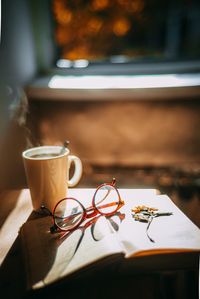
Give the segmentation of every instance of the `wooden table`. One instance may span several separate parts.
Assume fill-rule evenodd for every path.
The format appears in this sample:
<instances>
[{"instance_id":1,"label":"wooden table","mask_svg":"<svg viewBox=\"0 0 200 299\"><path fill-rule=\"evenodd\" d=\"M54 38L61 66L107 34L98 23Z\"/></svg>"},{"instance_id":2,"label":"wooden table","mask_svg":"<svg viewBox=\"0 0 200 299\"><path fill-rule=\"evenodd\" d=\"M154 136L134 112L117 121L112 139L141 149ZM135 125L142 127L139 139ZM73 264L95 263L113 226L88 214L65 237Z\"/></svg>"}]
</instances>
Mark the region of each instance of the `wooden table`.
<instances>
[{"instance_id":1,"label":"wooden table","mask_svg":"<svg viewBox=\"0 0 200 299\"><path fill-rule=\"evenodd\" d=\"M99 273L95 281L95 274L86 281L76 281L67 283L65 293L74 295L74 287L77 293L78 291L76 287L78 283L81 295L84 289L86 298L102 298L112 298L112 296L117 294L119 298L125 294L124 298L129 298L133 293L141 298L171 298L191 298L198 298L197 290L199 265L199 258L198 254L189 254L183 259L180 254L176 257L180 260L180 268L174 267L170 262L170 257L166 256L162 265L158 268L153 268L154 258L148 259L145 257L134 262L134 271L131 263L122 269L122 276L113 278L109 277L108 281L105 280L103 275L104 286L98 292L99 286ZM1 226L0 235L0 286L1 294L4 294L6 298L31 298L35 295L26 293L26 282L25 271L22 259L22 252L18 232L23 223L29 220L33 215L30 194L28 189L22 190L9 190L2 193L0 197L0 222ZM48 298L55 298L55 293L57 298L61 298L63 294L63 289L53 290L46 294ZM157 190L146 190L147 194L153 194ZM45 298L43 293L42 298Z\"/></svg>"}]
</instances>

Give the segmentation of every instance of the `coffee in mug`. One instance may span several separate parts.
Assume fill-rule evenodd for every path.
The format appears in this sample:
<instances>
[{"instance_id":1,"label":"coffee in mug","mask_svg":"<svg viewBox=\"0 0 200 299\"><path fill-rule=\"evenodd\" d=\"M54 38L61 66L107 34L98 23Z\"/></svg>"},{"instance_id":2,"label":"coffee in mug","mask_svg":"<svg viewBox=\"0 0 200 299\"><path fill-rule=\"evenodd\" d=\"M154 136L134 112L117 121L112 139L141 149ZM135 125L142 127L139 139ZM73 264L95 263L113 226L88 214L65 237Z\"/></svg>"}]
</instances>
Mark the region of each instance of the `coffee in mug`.
<instances>
[{"instance_id":1,"label":"coffee in mug","mask_svg":"<svg viewBox=\"0 0 200 299\"><path fill-rule=\"evenodd\" d=\"M52 211L58 201L62 199L67 196L68 187L72 187L76 185L79 181L81 177L82 173L82 164L80 159L76 156L70 154L69 149L65 148L61 146L41 146L26 150L22 154L28 186L30 190L32 201L33 209L35 210L39 209L42 205ZM69 170L72 162L75 167L73 177L69 179Z\"/></svg>"}]
</instances>

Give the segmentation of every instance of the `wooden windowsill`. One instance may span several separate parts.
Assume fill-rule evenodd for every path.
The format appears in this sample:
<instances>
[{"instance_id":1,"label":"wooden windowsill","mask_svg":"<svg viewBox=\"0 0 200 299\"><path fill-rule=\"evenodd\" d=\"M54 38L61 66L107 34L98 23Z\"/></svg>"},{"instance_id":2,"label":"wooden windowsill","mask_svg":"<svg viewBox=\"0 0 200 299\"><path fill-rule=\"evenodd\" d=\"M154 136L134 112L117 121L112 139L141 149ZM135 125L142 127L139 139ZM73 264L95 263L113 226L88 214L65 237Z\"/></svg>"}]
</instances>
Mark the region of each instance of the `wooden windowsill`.
<instances>
[{"instance_id":1,"label":"wooden windowsill","mask_svg":"<svg viewBox=\"0 0 200 299\"><path fill-rule=\"evenodd\" d=\"M175 75L170 75L124 76L100 76L96 79L95 76L88 78L89 82L83 81L88 76L57 76L57 78L61 78L61 84L57 81L52 87L50 83L54 76L40 78L36 80L25 89L30 100L38 100L81 101L96 101L119 100L178 100L182 99L189 100L192 98L196 98L200 96L200 74L179 75ZM122 84L120 87L120 77L122 78ZM92 78L97 80L93 82ZM105 88L103 85L105 81ZM127 78L127 85L126 82L126 76ZM153 79L151 82L151 76Z\"/></svg>"}]
</instances>

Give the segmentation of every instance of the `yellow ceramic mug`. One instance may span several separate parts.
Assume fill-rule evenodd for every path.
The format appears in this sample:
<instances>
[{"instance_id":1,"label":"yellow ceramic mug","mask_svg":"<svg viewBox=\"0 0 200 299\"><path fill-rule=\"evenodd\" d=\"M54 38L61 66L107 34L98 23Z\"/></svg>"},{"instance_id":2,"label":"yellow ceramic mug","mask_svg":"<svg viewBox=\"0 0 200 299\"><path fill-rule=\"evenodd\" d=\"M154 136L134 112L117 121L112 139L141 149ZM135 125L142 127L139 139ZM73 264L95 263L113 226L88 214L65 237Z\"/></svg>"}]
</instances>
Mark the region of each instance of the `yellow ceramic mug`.
<instances>
[{"instance_id":1,"label":"yellow ceramic mug","mask_svg":"<svg viewBox=\"0 0 200 299\"><path fill-rule=\"evenodd\" d=\"M52 210L58 201L67 196L68 187L72 187L76 185L79 181L81 177L82 173L82 165L81 161L77 156L71 155L68 149L61 146L41 146L33 148L27 150L22 153L28 186L30 190L32 201L33 209L36 210L43 205L52 211ZM73 178L69 179L69 171L72 161L75 167Z\"/></svg>"}]
</instances>

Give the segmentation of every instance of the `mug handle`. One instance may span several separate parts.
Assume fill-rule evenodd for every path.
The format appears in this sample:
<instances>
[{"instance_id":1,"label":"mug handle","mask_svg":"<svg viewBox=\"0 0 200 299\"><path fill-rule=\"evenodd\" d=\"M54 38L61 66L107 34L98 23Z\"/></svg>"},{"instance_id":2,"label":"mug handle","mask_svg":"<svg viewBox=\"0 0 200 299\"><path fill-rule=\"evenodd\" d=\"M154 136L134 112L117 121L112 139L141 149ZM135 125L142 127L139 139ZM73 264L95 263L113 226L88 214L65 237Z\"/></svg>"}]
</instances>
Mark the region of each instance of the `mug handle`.
<instances>
[{"instance_id":1,"label":"mug handle","mask_svg":"<svg viewBox=\"0 0 200 299\"><path fill-rule=\"evenodd\" d=\"M68 157L69 167L68 172L70 168L72 161L75 165L75 169L73 177L68 181L68 185L69 187L73 187L79 182L82 175L82 163L81 161L77 156L73 155L69 155Z\"/></svg>"}]
</instances>

